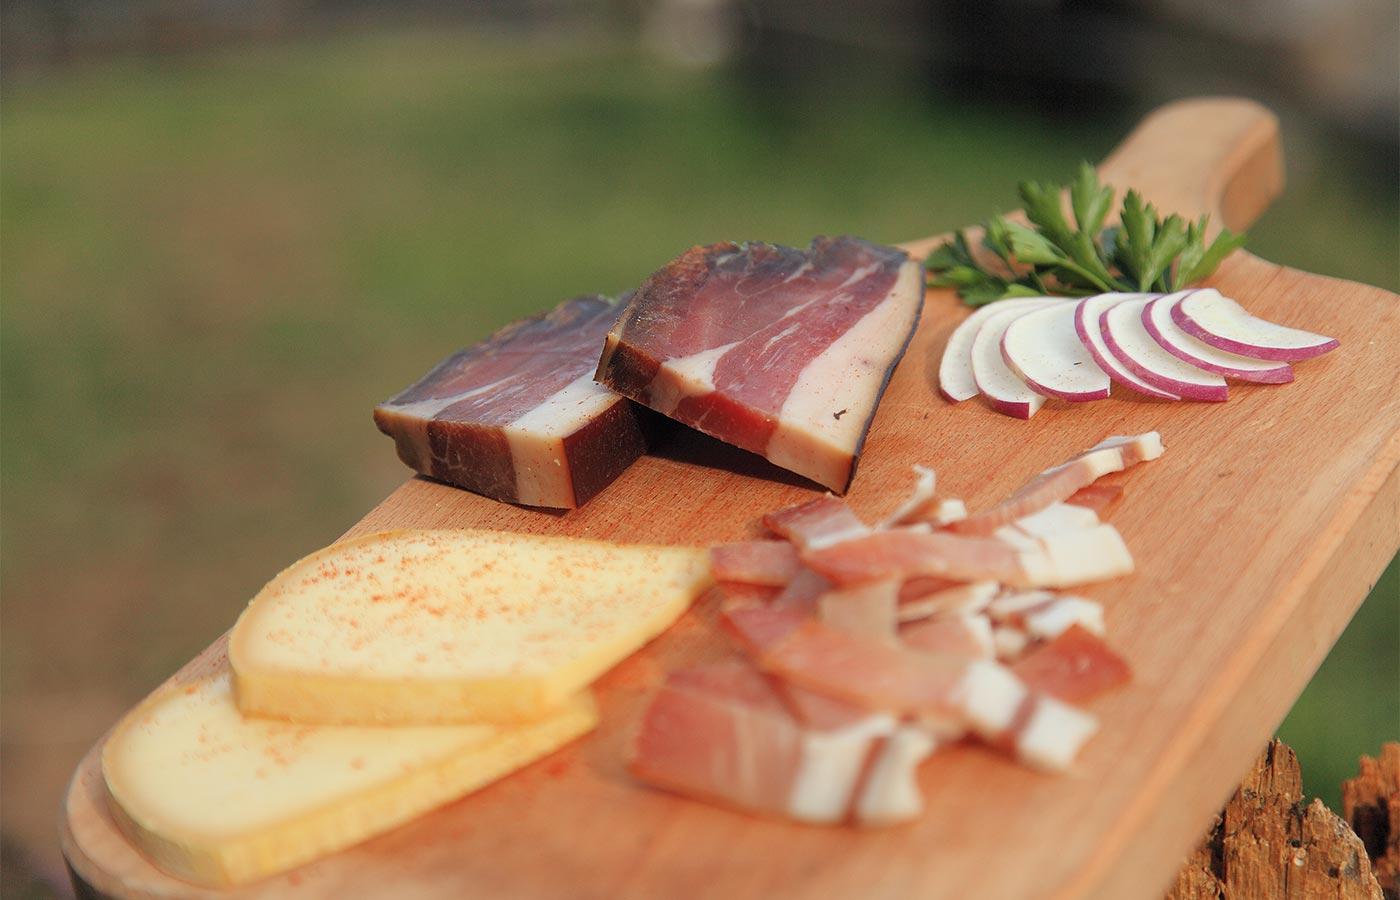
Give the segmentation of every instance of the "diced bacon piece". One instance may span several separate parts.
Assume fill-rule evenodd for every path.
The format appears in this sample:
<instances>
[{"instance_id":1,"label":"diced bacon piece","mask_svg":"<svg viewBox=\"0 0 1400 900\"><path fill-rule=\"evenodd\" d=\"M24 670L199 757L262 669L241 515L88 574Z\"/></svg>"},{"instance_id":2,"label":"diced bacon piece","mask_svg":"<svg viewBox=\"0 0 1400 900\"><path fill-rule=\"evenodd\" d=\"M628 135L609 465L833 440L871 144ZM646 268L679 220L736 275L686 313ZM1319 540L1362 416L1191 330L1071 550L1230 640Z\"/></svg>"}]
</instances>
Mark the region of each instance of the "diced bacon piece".
<instances>
[{"instance_id":1,"label":"diced bacon piece","mask_svg":"<svg viewBox=\"0 0 1400 900\"><path fill-rule=\"evenodd\" d=\"M893 640L896 633L899 583L895 581L884 581L830 589L817 598L817 617L828 626L849 633L882 640Z\"/></svg>"},{"instance_id":2,"label":"diced bacon piece","mask_svg":"<svg viewBox=\"0 0 1400 900\"><path fill-rule=\"evenodd\" d=\"M825 578L809 568L802 566L793 578L773 600L771 605L775 608L797 610L812 615L816 615L819 596L832 589L831 583Z\"/></svg>"},{"instance_id":3,"label":"diced bacon piece","mask_svg":"<svg viewBox=\"0 0 1400 900\"><path fill-rule=\"evenodd\" d=\"M962 500L951 498L938 500L935 495L936 477L933 469L916 464L913 468L917 477L915 488L906 500L878 524L877 529L886 529L914 523L928 523L939 528L967 516L966 507Z\"/></svg>"},{"instance_id":4,"label":"diced bacon piece","mask_svg":"<svg viewBox=\"0 0 1400 900\"><path fill-rule=\"evenodd\" d=\"M1073 625L1051 641L1041 644L1014 664L1011 669L1032 689L1071 702L1084 702L1131 679L1131 671L1125 660L1105 644L1101 637L1078 625Z\"/></svg>"},{"instance_id":5,"label":"diced bacon piece","mask_svg":"<svg viewBox=\"0 0 1400 900\"><path fill-rule=\"evenodd\" d=\"M1092 510L1102 519L1105 513L1121 500L1124 490L1121 485L1109 485L1094 483L1081 488L1064 501L1068 504L1085 507Z\"/></svg>"},{"instance_id":6,"label":"diced bacon piece","mask_svg":"<svg viewBox=\"0 0 1400 900\"><path fill-rule=\"evenodd\" d=\"M798 552L789 542L778 540L756 540L720 544L711 548L711 573L717 581L781 587L789 583L802 567Z\"/></svg>"},{"instance_id":7,"label":"diced bacon piece","mask_svg":"<svg viewBox=\"0 0 1400 900\"><path fill-rule=\"evenodd\" d=\"M993 661L976 661L969 666L957 692L963 711L974 731L990 744L1010 748L1021 762L1043 770L1060 771L1069 767L1082 746L1097 730L1097 721L1091 716L1049 695L1032 690L1010 669Z\"/></svg>"},{"instance_id":8,"label":"diced bacon piece","mask_svg":"<svg viewBox=\"0 0 1400 900\"><path fill-rule=\"evenodd\" d=\"M749 584L737 582L717 582L712 589L718 598L719 608L722 611L745 608L764 607L770 606L774 598L782 589L770 586Z\"/></svg>"},{"instance_id":9,"label":"diced bacon piece","mask_svg":"<svg viewBox=\"0 0 1400 900\"><path fill-rule=\"evenodd\" d=\"M838 586L878 580L905 579L922 576L936 576L966 581L994 580L1005 583L1020 584L1025 580L1027 573L1017 549L995 538L970 537L941 532L923 532L904 530L890 530L803 554L803 561Z\"/></svg>"},{"instance_id":10,"label":"diced bacon piece","mask_svg":"<svg viewBox=\"0 0 1400 900\"><path fill-rule=\"evenodd\" d=\"M1024 617L1024 626L1029 636L1036 639L1053 639L1072 627L1080 627L1101 636L1106 632L1103 606L1086 598L1074 596L1059 596L1055 601L1043 608L1029 612Z\"/></svg>"},{"instance_id":11,"label":"diced bacon piece","mask_svg":"<svg viewBox=\"0 0 1400 900\"><path fill-rule=\"evenodd\" d=\"M399 458L413 470L498 500L530 506L574 509L609 484L647 449L648 435L661 421L644 408L593 382L599 348L621 309L606 297L592 296L568 301L547 314L510 324L482 342L451 355L413 385L374 409L376 427L394 440Z\"/></svg>"},{"instance_id":12,"label":"diced bacon piece","mask_svg":"<svg viewBox=\"0 0 1400 900\"><path fill-rule=\"evenodd\" d=\"M1069 587L1106 580L1129 574L1135 569L1133 559L1119 532L1111 525L1103 524L1094 528L1064 532L1038 539L1043 552L1025 552L1021 559L1025 575L1018 585L1042 587Z\"/></svg>"},{"instance_id":13,"label":"diced bacon piece","mask_svg":"<svg viewBox=\"0 0 1400 900\"><path fill-rule=\"evenodd\" d=\"M636 778L650 784L701 799L716 800L748 811L818 823L834 823L846 818L867 763L878 742L894 731L896 721L889 715L867 715L844 728L825 730L804 728L783 703L768 679L745 662L734 660L673 673L646 710L629 753L628 768Z\"/></svg>"},{"instance_id":14,"label":"diced bacon piece","mask_svg":"<svg viewBox=\"0 0 1400 900\"><path fill-rule=\"evenodd\" d=\"M884 743L896 724L896 719L886 714L873 714L844 729L829 731L806 730L803 734L802 758L789 802L788 815L799 822L825 823L843 821L848 817L872 756Z\"/></svg>"},{"instance_id":15,"label":"diced bacon piece","mask_svg":"<svg viewBox=\"0 0 1400 900\"><path fill-rule=\"evenodd\" d=\"M950 528L960 534L990 535L998 528L1035 513L1058 501L1063 501L1104 475L1123 470L1144 461L1155 459L1164 451L1158 432L1149 432L1138 436L1117 436L1108 438L1071 460L1041 473L1003 502L992 508L951 524Z\"/></svg>"},{"instance_id":16,"label":"diced bacon piece","mask_svg":"<svg viewBox=\"0 0 1400 900\"><path fill-rule=\"evenodd\" d=\"M1048 537L1066 531L1092 528L1101 524L1097 514L1090 509L1057 501L1030 515L1015 520L1014 527L1034 537Z\"/></svg>"},{"instance_id":17,"label":"diced bacon piece","mask_svg":"<svg viewBox=\"0 0 1400 900\"><path fill-rule=\"evenodd\" d=\"M720 627L735 638L750 657L758 659L782 642L811 618L806 612L797 609L769 607L744 609L726 611L719 619Z\"/></svg>"},{"instance_id":18,"label":"diced bacon piece","mask_svg":"<svg viewBox=\"0 0 1400 900\"><path fill-rule=\"evenodd\" d=\"M791 542L802 550L819 548L869 534L871 530L842 499L828 495L766 514L762 522L769 530Z\"/></svg>"},{"instance_id":19,"label":"diced bacon piece","mask_svg":"<svg viewBox=\"0 0 1400 900\"><path fill-rule=\"evenodd\" d=\"M646 783L702 799L724 802L740 808L775 815L786 815L801 756L801 730L762 674L737 660L702 668L674 671L646 709L629 750L627 764L631 775Z\"/></svg>"},{"instance_id":20,"label":"diced bacon piece","mask_svg":"<svg viewBox=\"0 0 1400 900\"><path fill-rule=\"evenodd\" d=\"M1014 747L1018 760L1031 766L1046 771L1058 772L1068 769L1073 763L1082 747L1098 729L1098 723L1094 716L1047 695L1035 695L1024 722L1015 734Z\"/></svg>"},{"instance_id":21,"label":"diced bacon piece","mask_svg":"<svg viewBox=\"0 0 1400 900\"><path fill-rule=\"evenodd\" d=\"M974 732L988 740L996 740L1011 731L1022 705L1030 695L1028 689L1012 671L999 663L989 660L975 660L966 666L954 690L955 703Z\"/></svg>"},{"instance_id":22,"label":"diced bacon piece","mask_svg":"<svg viewBox=\"0 0 1400 900\"><path fill-rule=\"evenodd\" d=\"M899 633L900 639L906 646L919 651L971 658L995 658L995 650L991 621L984 615L960 615L926 620L901 627Z\"/></svg>"},{"instance_id":23,"label":"diced bacon piece","mask_svg":"<svg viewBox=\"0 0 1400 900\"><path fill-rule=\"evenodd\" d=\"M841 494L848 488L864 438L881 395L918 322L924 294L924 269L904 252L850 237L815 239L807 251L759 243L723 243L691 249L652 275L635 295L608 336L597 371L598 380L614 390L712 436L752 452Z\"/></svg>"},{"instance_id":24,"label":"diced bacon piece","mask_svg":"<svg viewBox=\"0 0 1400 900\"><path fill-rule=\"evenodd\" d=\"M1037 590L1013 593L996 598L989 606L988 611L994 621L1000 624L1012 624L1021 629L1029 639L1043 640L1055 638L1073 626L1079 626L1101 636L1105 633L1104 611L1101 604L1083 597L1055 594L1048 591Z\"/></svg>"},{"instance_id":25,"label":"diced bacon piece","mask_svg":"<svg viewBox=\"0 0 1400 900\"><path fill-rule=\"evenodd\" d=\"M1014 625L993 625L993 640L996 658L1004 662L1017 659L1023 654L1031 642L1029 636L1020 628Z\"/></svg>"},{"instance_id":26,"label":"diced bacon piece","mask_svg":"<svg viewBox=\"0 0 1400 900\"><path fill-rule=\"evenodd\" d=\"M915 777L918 765L934 751L938 744L928 731L916 725L900 725L885 741L875 756L855 804L853 817L858 824L869 826L889 825L911 820L923 811L923 798Z\"/></svg>"},{"instance_id":27,"label":"diced bacon piece","mask_svg":"<svg viewBox=\"0 0 1400 900\"><path fill-rule=\"evenodd\" d=\"M930 576L910 579L904 582L900 589L897 612L900 622L908 622L939 615L967 615L981 612L997 594L1001 586L995 581L959 582Z\"/></svg>"},{"instance_id":28,"label":"diced bacon piece","mask_svg":"<svg viewBox=\"0 0 1400 900\"><path fill-rule=\"evenodd\" d=\"M812 729L827 731L848 728L872 716L869 709L792 684L776 676L767 675L774 689L801 724Z\"/></svg>"},{"instance_id":29,"label":"diced bacon piece","mask_svg":"<svg viewBox=\"0 0 1400 900\"><path fill-rule=\"evenodd\" d=\"M885 641L848 634L790 612L779 610L738 610L724 618L726 626L738 636L759 667L800 686L878 711L902 713L932 712L941 713L956 712L954 693L967 661L916 652Z\"/></svg>"},{"instance_id":30,"label":"diced bacon piece","mask_svg":"<svg viewBox=\"0 0 1400 900\"><path fill-rule=\"evenodd\" d=\"M1009 622L1022 623L1026 613L1043 608L1054 602L1058 595L1049 590L1034 589L1022 591L1007 591L994 598L987 606L987 611L993 621L999 623Z\"/></svg>"}]
</instances>

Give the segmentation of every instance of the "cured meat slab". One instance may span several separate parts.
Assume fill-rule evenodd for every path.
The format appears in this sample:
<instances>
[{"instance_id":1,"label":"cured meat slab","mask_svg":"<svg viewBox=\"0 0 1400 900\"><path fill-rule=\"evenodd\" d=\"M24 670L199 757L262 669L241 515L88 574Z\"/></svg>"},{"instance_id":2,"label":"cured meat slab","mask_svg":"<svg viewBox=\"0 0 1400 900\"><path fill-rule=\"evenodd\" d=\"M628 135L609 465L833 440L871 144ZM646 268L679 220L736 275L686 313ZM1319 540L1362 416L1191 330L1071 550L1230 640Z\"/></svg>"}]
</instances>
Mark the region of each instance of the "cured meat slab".
<instances>
[{"instance_id":1,"label":"cured meat slab","mask_svg":"<svg viewBox=\"0 0 1400 900\"><path fill-rule=\"evenodd\" d=\"M638 289L608 337L596 375L601 383L666 415L842 494L848 488L875 409L918 321L923 295L923 265L902 251L850 237L817 238L806 252L763 243L724 243L691 249L656 272Z\"/></svg>"},{"instance_id":2,"label":"cured meat slab","mask_svg":"<svg viewBox=\"0 0 1400 900\"><path fill-rule=\"evenodd\" d=\"M875 416L848 501L865 521L881 521L910 490L914 462L936 467L940 494L965 498L971 512L987 509L1043 470L1112 435L1159 431L1168 450L1161 459L1103 479L1127 490L1104 518L1120 530L1139 567L1131 577L1075 590L1103 604L1114 649L1132 664L1134 680L1087 705L1102 725L1068 775L1045 775L976 747L950 747L918 771L927 810L909 825L872 831L806 826L751 817L638 786L623 770L624 744L666 673L733 653L716 624L719 598L706 599L667 633L597 683L603 725L588 738L470 797L357 847L236 892L200 892L160 874L124 841L105 809L96 747L76 772L63 817L63 849L87 896L322 900L326 898L650 898L706 894L739 900L850 897L1005 900L1157 900L1400 544L1400 393L1391 338L1400 337L1400 299L1386 291L1299 272L1238 252L1210 282L1254 313L1341 339L1339 350L1299 364L1299 383L1286 391L1242 383L1227 404L1167 403L1141 398L1087 405L1051 400L1030 422L1002 417L975 400L953 405L937 397L937 369L947 335L969 314L947 291L929 292L923 318ZM684 430L632 466L601 496L565 516L502 504L422 478L410 479L348 533L399 527L476 527L681 545L763 537L760 515L819 495L779 469ZM1272 114L1245 100L1197 100L1154 113L1100 169L1107 183L1137 188L1159 208L1246 228L1282 187L1277 124ZM217 664L222 638L173 678L183 684ZM934 241L905 245L919 259ZM268 562L269 577L293 555Z\"/></svg>"},{"instance_id":3,"label":"cured meat slab","mask_svg":"<svg viewBox=\"0 0 1400 900\"><path fill-rule=\"evenodd\" d=\"M400 460L416 471L505 502L552 508L576 508L605 487L645 452L651 414L592 380L599 350L621 307L602 296L586 296L567 301L548 313L512 323L480 343L452 354L413 385L374 409L374 420L379 429L394 439Z\"/></svg>"}]
</instances>

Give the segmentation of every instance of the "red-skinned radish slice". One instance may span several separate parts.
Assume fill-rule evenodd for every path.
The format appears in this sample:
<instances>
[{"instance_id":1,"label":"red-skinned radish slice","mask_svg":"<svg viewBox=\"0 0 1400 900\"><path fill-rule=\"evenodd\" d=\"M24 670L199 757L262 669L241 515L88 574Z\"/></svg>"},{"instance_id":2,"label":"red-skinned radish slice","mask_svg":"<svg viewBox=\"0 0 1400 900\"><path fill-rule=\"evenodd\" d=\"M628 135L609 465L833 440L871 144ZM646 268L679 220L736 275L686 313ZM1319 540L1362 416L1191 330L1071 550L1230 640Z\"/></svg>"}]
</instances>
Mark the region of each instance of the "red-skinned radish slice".
<instances>
[{"instance_id":1,"label":"red-skinned radish slice","mask_svg":"<svg viewBox=\"0 0 1400 900\"><path fill-rule=\"evenodd\" d=\"M1001 342L1007 328L1019 317L1036 309L1061 304L1059 300L1042 300L1039 305L1031 305L1004 310L990 317L984 322L974 338L970 354L972 371L979 390L993 408L1009 416L1028 419L1044 404L1046 396L1034 390L1008 366L1002 356Z\"/></svg>"},{"instance_id":2,"label":"red-skinned radish slice","mask_svg":"<svg viewBox=\"0 0 1400 900\"><path fill-rule=\"evenodd\" d=\"M994 315L1013 308L1028 308L1044 303L1047 298L1015 298L995 302L977 309L950 334L940 363L939 376L940 394L950 402L956 403L977 396L980 391L976 383L971 366L971 351L974 339L983 324Z\"/></svg>"},{"instance_id":3,"label":"red-skinned radish slice","mask_svg":"<svg viewBox=\"0 0 1400 900\"><path fill-rule=\"evenodd\" d=\"M1178 395L1157 388L1146 382L1125 366L1113 355L1103 338L1099 324L1102 316L1108 309L1125 302L1155 295L1131 293L1109 293L1085 298L1077 303L1075 309L1075 328L1081 342L1099 366L1115 381L1122 385L1149 396L1173 400L1181 399Z\"/></svg>"},{"instance_id":4,"label":"red-skinned radish slice","mask_svg":"<svg viewBox=\"0 0 1400 900\"><path fill-rule=\"evenodd\" d=\"M1151 300L1144 308L1142 318L1144 327L1161 347L1187 363L1205 371L1250 382L1276 384L1291 382L1293 378L1292 368L1285 362L1257 359L1225 351L1199 340L1182 329L1173 319L1173 310L1197 291L1187 290Z\"/></svg>"},{"instance_id":5,"label":"red-skinned radish slice","mask_svg":"<svg viewBox=\"0 0 1400 900\"><path fill-rule=\"evenodd\" d=\"M1173 320L1188 334L1217 349L1257 359L1281 361L1297 361L1320 355L1336 348L1340 342L1325 336L1283 326L1251 315L1236 302L1211 289L1194 291L1172 309Z\"/></svg>"},{"instance_id":6,"label":"red-skinned radish slice","mask_svg":"<svg viewBox=\"0 0 1400 900\"><path fill-rule=\"evenodd\" d=\"M1001 340L1001 353L1006 364L1034 390L1047 396L1077 402L1108 398L1110 391L1110 377L1097 363L1088 349L1079 339L1075 324L1075 303L1060 303L1049 307L1032 309L1011 322Z\"/></svg>"},{"instance_id":7,"label":"red-skinned radish slice","mask_svg":"<svg viewBox=\"0 0 1400 900\"><path fill-rule=\"evenodd\" d=\"M1226 383L1221 376L1206 372L1176 357L1161 347L1147 330L1142 321L1143 308L1155 298L1145 297L1126 301L1113 306L1101 314L1099 325L1103 340L1114 357L1142 380L1155 387L1189 400L1224 402L1228 395Z\"/></svg>"}]
</instances>

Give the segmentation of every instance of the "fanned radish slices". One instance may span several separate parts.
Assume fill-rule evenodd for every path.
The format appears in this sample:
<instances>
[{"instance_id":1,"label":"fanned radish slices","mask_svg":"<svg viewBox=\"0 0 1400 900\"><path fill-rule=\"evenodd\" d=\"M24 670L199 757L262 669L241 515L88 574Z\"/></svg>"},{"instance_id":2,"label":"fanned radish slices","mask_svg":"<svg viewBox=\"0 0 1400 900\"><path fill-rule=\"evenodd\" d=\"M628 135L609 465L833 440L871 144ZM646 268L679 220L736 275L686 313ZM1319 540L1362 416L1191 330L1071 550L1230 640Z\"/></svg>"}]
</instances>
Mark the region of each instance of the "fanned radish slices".
<instances>
[{"instance_id":1,"label":"fanned radish slices","mask_svg":"<svg viewBox=\"0 0 1400 900\"><path fill-rule=\"evenodd\" d=\"M971 351L974 340L982 325L992 316L1011 309L1027 309L1046 304L1052 298L1014 298L995 302L977 309L951 333L940 362L939 375L940 393L950 402L956 403L977 396L979 392L971 365ZM1068 304L1066 299L1052 302Z\"/></svg>"},{"instance_id":2,"label":"fanned radish slices","mask_svg":"<svg viewBox=\"0 0 1400 900\"><path fill-rule=\"evenodd\" d=\"M1143 325L1154 340L1164 349L1189 364L1205 371L1250 382L1277 384L1291 382L1293 378L1292 368L1286 363L1274 360L1262 360L1226 351L1197 339L1182 329L1173 318L1173 312L1180 304L1198 291L1187 290L1154 299L1145 304L1142 315Z\"/></svg>"},{"instance_id":3,"label":"fanned radish slices","mask_svg":"<svg viewBox=\"0 0 1400 900\"><path fill-rule=\"evenodd\" d=\"M1228 391L1224 379L1217 374L1206 372L1174 356L1157 343L1143 323L1143 309L1155 298L1146 297L1124 301L1109 308L1100 316L1099 329L1111 354L1142 380L1161 390L1176 394L1185 399L1220 402L1227 399Z\"/></svg>"},{"instance_id":4,"label":"fanned radish slices","mask_svg":"<svg viewBox=\"0 0 1400 900\"><path fill-rule=\"evenodd\" d=\"M1221 350L1258 359L1281 361L1297 361L1320 355L1336 348L1340 344L1336 339L1284 326L1252 316L1237 303L1211 288L1191 292L1172 308L1171 314L1174 321L1183 331L1205 343Z\"/></svg>"},{"instance_id":5,"label":"fanned radish slices","mask_svg":"<svg viewBox=\"0 0 1400 900\"><path fill-rule=\"evenodd\" d=\"M1033 309L1013 319L1003 335L1000 346L1004 361L1032 389L1047 396L1072 401L1088 401L1108 398L1110 391L1110 379L1078 337L1075 325L1075 309L1078 304L1061 302L1049 307Z\"/></svg>"},{"instance_id":6,"label":"fanned radish slices","mask_svg":"<svg viewBox=\"0 0 1400 900\"><path fill-rule=\"evenodd\" d=\"M979 329L973 341L970 354L972 371L978 388L993 408L1010 416L1027 419L1034 415L1045 402L1046 396L1033 389L1006 364L1001 351L1002 339L1009 326L1019 317L1039 307L1019 307L1001 311L988 318ZM1064 301L1044 300L1043 307L1058 305Z\"/></svg>"},{"instance_id":7,"label":"fanned radish slices","mask_svg":"<svg viewBox=\"0 0 1400 900\"><path fill-rule=\"evenodd\" d=\"M1179 395L1157 388L1140 378L1111 352L1101 332L1100 325L1103 314L1113 307L1125 302L1155 295L1131 293L1110 293L1084 298L1075 305L1075 328L1080 341L1100 368L1109 374L1114 381L1146 395L1171 400L1181 399Z\"/></svg>"}]
</instances>

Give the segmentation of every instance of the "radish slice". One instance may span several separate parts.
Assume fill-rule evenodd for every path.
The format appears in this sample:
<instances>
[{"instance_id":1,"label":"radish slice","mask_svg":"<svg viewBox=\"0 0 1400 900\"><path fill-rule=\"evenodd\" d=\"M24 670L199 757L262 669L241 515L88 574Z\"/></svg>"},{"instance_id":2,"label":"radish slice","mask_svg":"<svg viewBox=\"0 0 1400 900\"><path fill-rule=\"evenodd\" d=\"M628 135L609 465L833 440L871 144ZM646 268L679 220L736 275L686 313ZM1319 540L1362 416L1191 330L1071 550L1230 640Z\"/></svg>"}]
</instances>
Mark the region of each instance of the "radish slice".
<instances>
[{"instance_id":1,"label":"radish slice","mask_svg":"<svg viewBox=\"0 0 1400 900\"><path fill-rule=\"evenodd\" d=\"M1076 303L1060 303L1050 307L1031 310L1013 320L1001 340L1001 353L1008 366L1033 389L1048 396L1073 401L1087 401L1108 398L1110 391L1110 379L1077 336L1074 318Z\"/></svg>"},{"instance_id":2,"label":"radish slice","mask_svg":"<svg viewBox=\"0 0 1400 900\"><path fill-rule=\"evenodd\" d=\"M1024 419L1031 418L1047 398L1030 387L1002 359L1001 342L1007 328L1019 317L1034 309L1062 303L1056 300L1041 300L1041 307L1019 307L1005 310L993 315L984 322L974 338L970 354L971 364L977 387L994 409L1007 415Z\"/></svg>"},{"instance_id":3,"label":"radish slice","mask_svg":"<svg viewBox=\"0 0 1400 900\"><path fill-rule=\"evenodd\" d=\"M1237 303L1213 289L1201 289L1193 292L1172 310L1172 318L1186 333L1216 348L1256 359L1291 361L1306 359L1328 352L1340 345L1336 339L1284 326L1252 316Z\"/></svg>"},{"instance_id":4,"label":"radish slice","mask_svg":"<svg viewBox=\"0 0 1400 900\"><path fill-rule=\"evenodd\" d=\"M977 396L979 392L972 370L970 356L972 345L978 331L988 318L1006 310L1030 308L1052 298L1013 298L994 302L976 310L953 331L948 340L940 363L939 374L939 385L942 396L950 402L955 403Z\"/></svg>"},{"instance_id":5,"label":"radish slice","mask_svg":"<svg viewBox=\"0 0 1400 900\"><path fill-rule=\"evenodd\" d=\"M1291 382L1293 378L1292 368L1285 362L1262 360L1225 351L1201 341L1184 331L1173 319L1173 311L1186 299L1196 292L1188 290L1161 297L1149 302L1143 310L1143 324L1147 331L1164 349L1186 362L1205 371L1252 382L1277 384Z\"/></svg>"},{"instance_id":6,"label":"radish slice","mask_svg":"<svg viewBox=\"0 0 1400 900\"><path fill-rule=\"evenodd\" d=\"M1228 391L1224 379L1216 374L1205 372L1179 359L1162 348L1147 330L1142 321L1143 308L1155 298L1146 297L1121 302L1102 313L1099 322L1101 334L1111 353L1127 368L1154 387L1180 395L1184 399L1220 402L1226 400Z\"/></svg>"},{"instance_id":7,"label":"radish slice","mask_svg":"<svg viewBox=\"0 0 1400 900\"><path fill-rule=\"evenodd\" d=\"M1156 295L1130 293L1109 293L1085 298L1075 305L1075 328L1081 342L1101 369L1108 373L1114 381L1146 395L1172 400L1182 399L1178 395L1155 387L1140 378L1118 360L1109 349L1103 338L1099 325L1102 315L1113 306L1132 300Z\"/></svg>"}]
</instances>

